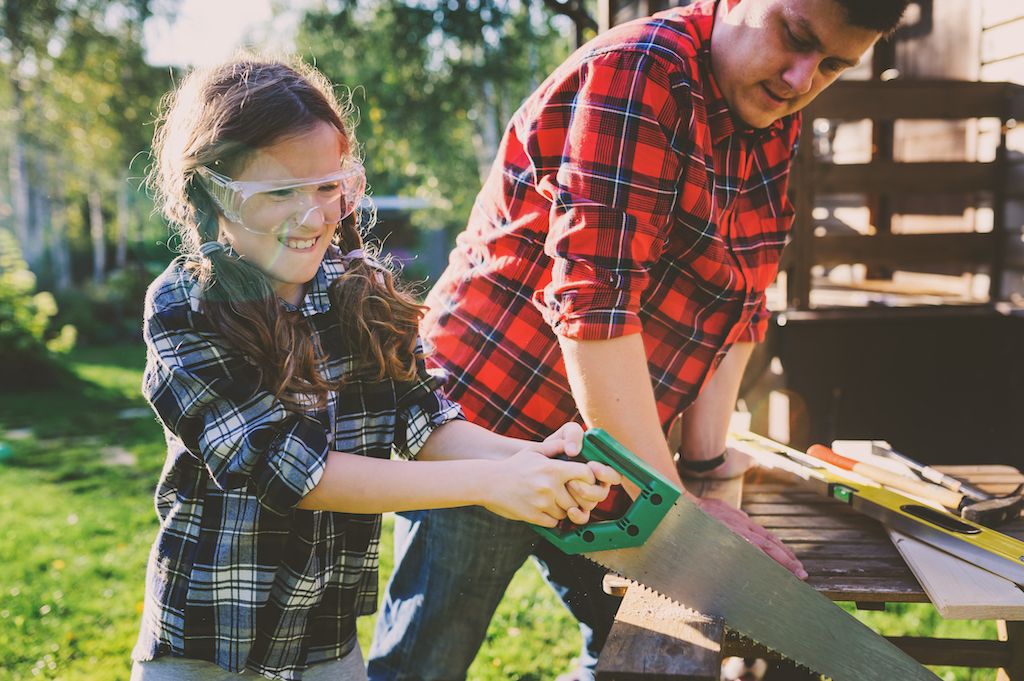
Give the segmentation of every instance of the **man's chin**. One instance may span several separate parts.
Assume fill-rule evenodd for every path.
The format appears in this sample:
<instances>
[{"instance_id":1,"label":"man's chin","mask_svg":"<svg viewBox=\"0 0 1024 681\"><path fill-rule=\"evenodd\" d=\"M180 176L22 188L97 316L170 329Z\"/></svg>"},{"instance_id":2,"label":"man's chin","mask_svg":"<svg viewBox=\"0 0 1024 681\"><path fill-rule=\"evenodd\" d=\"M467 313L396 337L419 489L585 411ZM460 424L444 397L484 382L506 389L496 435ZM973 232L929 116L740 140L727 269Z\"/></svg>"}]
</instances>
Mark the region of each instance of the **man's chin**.
<instances>
[{"instance_id":1,"label":"man's chin","mask_svg":"<svg viewBox=\"0 0 1024 681\"><path fill-rule=\"evenodd\" d=\"M759 129L768 128L786 114L772 115L762 113L759 115L754 116L748 115L740 115L741 120L752 128Z\"/></svg>"}]
</instances>

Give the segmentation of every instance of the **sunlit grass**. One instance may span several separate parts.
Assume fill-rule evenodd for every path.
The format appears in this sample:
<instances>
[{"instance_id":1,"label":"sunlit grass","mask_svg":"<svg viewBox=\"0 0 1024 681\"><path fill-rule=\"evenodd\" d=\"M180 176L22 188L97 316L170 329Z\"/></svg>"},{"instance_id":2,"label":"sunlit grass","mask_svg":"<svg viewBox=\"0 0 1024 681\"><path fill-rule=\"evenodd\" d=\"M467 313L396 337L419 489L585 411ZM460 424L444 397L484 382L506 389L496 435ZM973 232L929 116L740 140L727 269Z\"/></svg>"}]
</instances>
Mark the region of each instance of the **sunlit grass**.
<instances>
[{"instance_id":1,"label":"sunlit grass","mask_svg":"<svg viewBox=\"0 0 1024 681\"><path fill-rule=\"evenodd\" d=\"M55 390L0 393L0 438L14 453L0 460L0 517L5 520L0 539L0 680L55 679L74 681L127 680L141 605L146 557L157 527L151 494L165 456L162 434L139 395L144 353L140 345L75 351L69 363L77 379ZM571 620L531 564L520 570L497 613L469 678L490 681L510 679L550 679L568 668L579 646L579 636ZM382 586L392 568L391 518L385 517L381 575ZM360 642L367 651L374 618L360 620Z\"/></svg>"},{"instance_id":2,"label":"sunlit grass","mask_svg":"<svg viewBox=\"0 0 1024 681\"><path fill-rule=\"evenodd\" d=\"M164 458L163 435L138 394L144 355L140 345L77 351L69 363L77 379L58 389L42 392L0 393L0 441L9 445L13 454L0 458L0 515L5 525L0 537L0 680L57 679L72 681L128 680L130 652L137 632L146 558L157 525L151 495ZM497 612L469 676L472 681L549 680L569 669L581 643L574 622L529 563L519 571ZM857 612L856 616L885 634L995 639L995 624L943 620L931 606L897 604L885 612ZM991 681L996 671L936 668L945 681ZM385 517L381 571L382 586L392 568L391 518ZM367 651L374 618L366 617L359 624L361 645Z\"/></svg>"}]
</instances>

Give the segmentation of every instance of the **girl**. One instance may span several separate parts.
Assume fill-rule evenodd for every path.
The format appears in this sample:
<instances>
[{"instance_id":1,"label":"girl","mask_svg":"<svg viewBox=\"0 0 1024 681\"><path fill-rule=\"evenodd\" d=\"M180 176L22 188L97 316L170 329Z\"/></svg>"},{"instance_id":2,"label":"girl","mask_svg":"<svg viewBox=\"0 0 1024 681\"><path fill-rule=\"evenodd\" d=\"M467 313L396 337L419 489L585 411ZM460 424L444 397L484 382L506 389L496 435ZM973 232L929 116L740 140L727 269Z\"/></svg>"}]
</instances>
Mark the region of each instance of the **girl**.
<instances>
[{"instance_id":1,"label":"girl","mask_svg":"<svg viewBox=\"0 0 1024 681\"><path fill-rule=\"evenodd\" d=\"M581 524L619 476L605 466L550 459L579 452L581 428L569 423L541 444L500 437L463 420L458 406L437 392L443 379L426 373L415 329L423 310L364 248L354 215L366 186L347 109L340 106L324 76L306 66L245 58L192 73L168 99L154 138L155 163L149 178L161 210L181 234L182 253L148 290L144 326L148 361L142 388L165 429L168 454L155 498L161 526L149 560L144 613L132 676L137 681L235 678L237 672L277 679L365 679L356 636L355 617L375 610L380 512L479 504L503 516L551 527L564 517ZM391 452L421 462L389 461Z\"/></svg>"}]
</instances>

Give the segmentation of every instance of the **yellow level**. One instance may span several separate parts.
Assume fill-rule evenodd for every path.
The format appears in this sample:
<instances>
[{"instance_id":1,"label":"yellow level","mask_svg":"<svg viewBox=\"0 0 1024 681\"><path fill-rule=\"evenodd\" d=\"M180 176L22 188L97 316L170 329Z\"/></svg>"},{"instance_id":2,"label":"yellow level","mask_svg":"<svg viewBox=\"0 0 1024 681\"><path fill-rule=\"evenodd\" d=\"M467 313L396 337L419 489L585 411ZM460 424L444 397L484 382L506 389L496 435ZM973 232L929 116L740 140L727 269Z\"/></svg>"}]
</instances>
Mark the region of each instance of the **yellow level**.
<instances>
[{"instance_id":1,"label":"yellow level","mask_svg":"<svg viewBox=\"0 0 1024 681\"><path fill-rule=\"evenodd\" d=\"M848 504L854 509L908 535L1020 585L1024 586L1024 542L994 530L944 511L928 506L897 492L847 476L816 458L765 437L750 432L730 434L729 446L750 456L765 467L783 469L810 481L818 492Z\"/></svg>"}]
</instances>

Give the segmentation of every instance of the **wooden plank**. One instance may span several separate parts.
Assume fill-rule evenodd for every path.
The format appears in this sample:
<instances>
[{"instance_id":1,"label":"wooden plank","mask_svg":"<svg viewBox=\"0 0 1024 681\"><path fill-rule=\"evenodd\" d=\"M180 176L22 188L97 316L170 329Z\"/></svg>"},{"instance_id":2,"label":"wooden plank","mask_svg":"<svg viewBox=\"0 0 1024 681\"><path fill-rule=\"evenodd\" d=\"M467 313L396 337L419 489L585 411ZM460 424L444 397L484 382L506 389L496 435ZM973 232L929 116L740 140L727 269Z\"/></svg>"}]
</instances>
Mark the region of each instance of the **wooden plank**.
<instances>
[{"instance_id":1,"label":"wooden plank","mask_svg":"<svg viewBox=\"0 0 1024 681\"><path fill-rule=\"evenodd\" d=\"M939 80L898 80L885 82L841 80L829 87L806 109L806 119L825 118L842 120L873 119L963 119L967 118L1011 116L1014 99L1021 96L1021 86L1006 83Z\"/></svg>"},{"instance_id":2,"label":"wooden plank","mask_svg":"<svg viewBox=\"0 0 1024 681\"><path fill-rule=\"evenodd\" d=\"M781 528L773 532L787 544L791 542L825 542L836 541L854 544L863 544L878 543L878 536L866 535L865 531L857 529L845 530L817 530L813 528ZM880 525L877 532L882 533Z\"/></svg>"},{"instance_id":3,"label":"wooden plank","mask_svg":"<svg viewBox=\"0 0 1024 681\"><path fill-rule=\"evenodd\" d=\"M743 508L749 515L771 515L775 516L788 515L804 516L809 515L817 515L822 507L809 504L793 503L752 502L743 504ZM829 513L837 516L854 515L859 513L846 504L838 504L829 508Z\"/></svg>"},{"instance_id":4,"label":"wooden plank","mask_svg":"<svg viewBox=\"0 0 1024 681\"><path fill-rule=\"evenodd\" d=\"M807 560L837 558L852 560L900 558L894 546L887 540L880 540L870 543L851 544L839 542L819 542L815 543L799 542L786 542L801 560Z\"/></svg>"},{"instance_id":5,"label":"wooden plank","mask_svg":"<svg viewBox=\"0 0 1024 681\"><path fill-rule=\"evenodd\" d=\"M879 234L872 236L831 235L814 238L812 260L817 264L828 266L853 263L884 266L912 268L926 264L957 264L965 271L990 261L994 252L992 233L953 233L949 234Z\"/></svg>"},{"instance_id":6,"label":"wooden plank","mask_svg":"<svg viewBox=\"0 0 1024 681\"><path fill-rule=\"evenodd\" d=\"M894 556L889 558L876 558L856 560L852 561L847 559L838 558L818 559L808 559L802 560L804 566L808 573L822 577L847 576L902 577L906 575L907 568L900 556Z\"/></svg>"},{"instance_id":7,"label":"wooden plank","mask_svg":"<svg viewBox=\"0 0 1024 681\"><path fill-rule=\"evenodd\" d=\"M1024 15L984 31L981 40L981 61L982 65L1024 55L1021 37L1024 33Z\"/></svg>"},{"instance_id":8,"label":"wooden plank","mask_svg":"<svg viewBox=\"0 0 1024 681\"><path fill-rule=\"evenodd\" d=\"M1007 644L999 641L979 639L949 639L910 637L886 637L909 655L923 664L936 665L967 666L981 668L989 668L998 667L1006 663L1011 656Z\"/></svg>"},{"instance_id":9,"label":"wooden plank","mask_svg":"<svg viewBox=\"0 0 1024 681\"><path fill-rule=\"evenodd\" d=\"M596 671L597 678L601 681L657 680L661 679L715 681L719 680L724 626L721 620L712 619L681 607L644 589L632 588L627 591L608 639L602 651Z\"/></svg>"},{"instance_id":10,"label":"wooden plank","mask_svg":"<svg viewBox=\"0 0 1024 681\"><path fill-rule=\"evenodd\" d=\"M797 516L789 515L757 515L752 518L759 524L770 530L783 529L812 529L824 531L839 530L866 530L870 531L877 526L877 521L864 516L850 515L840 516L824 515L817 517L806 515Z\"/></svg>"},{"instance_id":11,"label":"wooden plank","mask_svg":"<svg viewBox=\"0 0 1024 681\"><path fill-rule=\"evenodd\" d=\"M786 270L788 278L787 293L789 308L806 310L810 308L811 274L810 241L813 237L814 222L813 217L814 200L816 191L814 144L799 144L796 158L791 173L791 190L795 212L791 242L785 250ZM805 115L801 126L801 140L813 140L813 118Z\"/></svg>"},{"instance_id":12,"label":"wooden plank","mask_svg":"<svg viewBox=\"0 0 1024 681\"><path fill-rule=\"evenodd\" d=\"M1024 592L1011 582L894 530L889 530L889 534L896 547L938 611L945 619L1024 619Z\"/></svg>"},{"instance_id":13,"label":"wooden plank","mask_svg":"<svg viewBox=\"0 0 1024 681\"><path fill-rule=\"evenodd\" d=\"M892 161L875 161L870 163L846 164L816 163L816 191L821 194L854 192L881 195L930 194L992 192L1004 181L1003 172L997 162L973 162L961 161L904 163ZM1019 193L1020 187L1015 187L1012 193Z\"/></svg>"},{"instance_id":14,"label":"wooden plank","mask_svg":"<svg viewBox=\"0 0 1024 681\"><path fill-rule=\"evenodd\" d=\"M1020 0L982 0L982 22L983 30L987 30L994 26L1014 20L1024 15L1024 9L1021 8Z\"/></svg>"},{"instance_id":15,"label":"wooden plank","mask_svg":"<svg viewBox=\"0 0 1024 681\"><path fill-rule=\"evenodd\" d=\"M928 603L927 595L908 571L908 578L891 578L884 580L872 577L845 577L825 578L810 576L807 582L822 594L834 601L875 602L907 602Z\"/></svg>"},{"instance_id":16,"label":"wooden plank","mask_svg":"<svg viewBox=\"0 0 1024 681\"><path fill-rule=\"evenodd\" d=\"M1024 482L1024 474L1016 468L1010 465L988 464L976 464L974 465L946 465L936 466L937 469L952 476L968 478L972 481L988 481L1013 482L1020 483Z\"/></svg>"}]
</instances>

